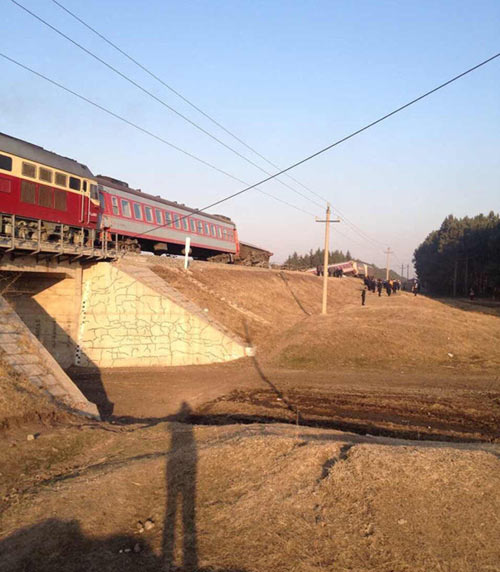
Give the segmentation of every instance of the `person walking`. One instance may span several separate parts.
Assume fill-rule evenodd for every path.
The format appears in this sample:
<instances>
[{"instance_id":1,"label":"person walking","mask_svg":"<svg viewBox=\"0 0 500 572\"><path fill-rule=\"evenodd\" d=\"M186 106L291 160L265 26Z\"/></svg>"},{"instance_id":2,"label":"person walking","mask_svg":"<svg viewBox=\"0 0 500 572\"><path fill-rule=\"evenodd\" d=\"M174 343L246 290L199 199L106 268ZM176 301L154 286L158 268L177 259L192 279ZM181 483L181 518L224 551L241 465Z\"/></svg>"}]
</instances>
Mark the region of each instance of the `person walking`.
<instances>
[{"instance_id":1,"label":"person walking","mask_svg":"<svg viewBox=\"0 0 500 572\"><path fill-rule=\"evenodd\" d=\"M380 278L377 281L377 287L378 295L380 298L382 290L383 286L382 281Z\"/></svg>"}]
</instances>

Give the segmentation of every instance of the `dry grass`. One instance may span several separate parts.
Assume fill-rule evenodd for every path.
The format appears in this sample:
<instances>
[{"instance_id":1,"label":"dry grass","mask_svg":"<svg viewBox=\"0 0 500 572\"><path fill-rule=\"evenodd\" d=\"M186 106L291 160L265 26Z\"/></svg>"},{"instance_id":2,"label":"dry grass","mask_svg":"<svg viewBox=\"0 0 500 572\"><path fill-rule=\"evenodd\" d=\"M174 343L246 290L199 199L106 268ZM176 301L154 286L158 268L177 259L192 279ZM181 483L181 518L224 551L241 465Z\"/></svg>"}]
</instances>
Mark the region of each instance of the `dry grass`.
<instances>
[{"instance_id":1,"label":"dry grass","mask_svg":"<svg viewBox=\"0 0 500 572\"><path fill-rule=\"evenodd\" d=\"M84 570L129 571L164 571L163 538L167 501L166 488L194 485L193 516L187 518L187 526L196 533L196 551L200 570L273 572L339 570L476 572L498 570L499 549L500 480L499 461L492 453L429 444L425 447L394 441L355 439L334 432L276 426L197 428L175 424L134 432L125 438L130 448L114 452L112 463L101 458L101 467L74 472L74 478L38 488L35 496L23 499L20 505L8 508L3 517L4 533L9 537L0 544L5 572L26 568L52 572ZM176 539L174 564L181 565L184 539L180 512L173 525ZM156 452L142 457L134 454L134 441L147 442ZM136 522L148 518L155 520L155 529L142 535L137 533ZM138 543L142 544L142 553L127 555L118 551Z\"/></svg>"},{"instance_id":2,"label":"dry grass","mask_svg":"<svg viewBox=\"0 0 500 572\"><path fill-rule=\"evenodd\" d=\"M0 354L0 430L30 422L53 419L63 414L44 393L39 390L26 379L15 372L3 361Z\"/></svg>"},{"instance_id":3,"label":"dry grass","mask_svg":"<svg viewBox=\"0 0 500 572\"><path fill-rule=\"evenodd\" d=\"M500 336L500 320L495 312L470 311L473 307L466 303L453 307L447 303L404 293L389 297L368 294L366 307L361 307L361 281L351 278L329 280L329 316L323 317L320 313L322 283L320 278L302 273L222 267L208 264L196 264L189 275L165 263L152 269L230 329L243 336L249 334L251 341L259 348L259 358L281 367L312 369L327 369L348 366L397 368L401 366L495 368L500 366L498 343Z\"/></svg>"}]
</instances>

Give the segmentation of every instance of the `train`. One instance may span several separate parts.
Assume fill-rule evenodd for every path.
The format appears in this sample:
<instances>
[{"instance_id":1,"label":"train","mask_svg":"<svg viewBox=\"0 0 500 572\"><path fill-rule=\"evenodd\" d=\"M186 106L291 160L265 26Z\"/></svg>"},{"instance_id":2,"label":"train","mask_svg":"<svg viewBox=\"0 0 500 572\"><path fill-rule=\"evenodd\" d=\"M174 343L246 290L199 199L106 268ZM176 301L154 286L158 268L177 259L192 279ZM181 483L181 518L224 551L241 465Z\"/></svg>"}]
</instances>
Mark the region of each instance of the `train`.
<instances>
[{"instance_id":1,"label":"train","mask_svg":"<svg viewBox=\"0 0 500 572\"><path fill-rule=\"evenodd\" d=\"M186 239L190 239L190 255L196 259L232 262L238 259L241 250L235 223L226 216L205 213L176 202L132 188L125 182L105 175L94 175L85 164L0 132L0 238L65 246L99 249L109 252L150 252L157 255L166 254L175 255L184 254Z\"/></svg>"}]
</instances>

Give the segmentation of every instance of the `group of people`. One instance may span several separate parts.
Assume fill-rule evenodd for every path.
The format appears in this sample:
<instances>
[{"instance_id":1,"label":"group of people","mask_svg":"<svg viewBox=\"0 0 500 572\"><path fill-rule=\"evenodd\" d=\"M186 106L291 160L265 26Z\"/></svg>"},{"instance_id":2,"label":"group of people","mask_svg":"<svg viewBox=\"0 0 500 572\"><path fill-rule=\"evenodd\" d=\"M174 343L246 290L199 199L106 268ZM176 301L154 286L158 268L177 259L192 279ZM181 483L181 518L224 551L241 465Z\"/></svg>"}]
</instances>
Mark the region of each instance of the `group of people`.
<instances>
[{"instance_id":1,"label":"group of people","mask_svg":"<svg viewBox=\"0 0 500 572\"><path fill-rule=\"evenodd\" d=\"M342 268L335 268L329 267L328 270L328 276L331 277L342 278L344 274L344 272ZM324 270L323 266L319 265L316 268L316 272L317 276L323 276L324 274Z\"/></svg>"},{"instance_id":2,"label":"group of people","mask_svg":"<svg viewBox=\"0 0 500 572\"><path fill-rule=\"evenodd\" d=\"M400 280L384 280L370 276L364 278L364 286L361 292L362 305L365 305L367 291L371 291L373 293L378 292L379 298L382 294L382 291L385 290L388 297L395 294L403 288ZM412 293L416 296L419 291L419 286L418 282L414 282L412 289Z\"/></svg>"}]
</instances>

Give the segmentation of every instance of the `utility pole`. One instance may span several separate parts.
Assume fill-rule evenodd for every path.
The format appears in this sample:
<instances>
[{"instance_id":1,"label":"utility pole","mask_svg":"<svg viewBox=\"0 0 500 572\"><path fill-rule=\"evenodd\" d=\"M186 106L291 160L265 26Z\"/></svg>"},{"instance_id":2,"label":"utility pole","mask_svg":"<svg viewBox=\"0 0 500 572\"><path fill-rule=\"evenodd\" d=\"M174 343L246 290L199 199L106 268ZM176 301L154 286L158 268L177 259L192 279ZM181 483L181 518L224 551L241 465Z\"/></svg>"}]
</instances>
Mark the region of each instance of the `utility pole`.
<instances>
[{"instance_id":1,"label":"utility pole","mask_svg":"<svg viewBox=\"0 0 500 572\"><path fill-rule=\"evenodd\" d=\"M404 265L402 262L401 267L401 276L403 279L404 275Z\"/></svg>"},{"instance_id":2,"label":"utility pole","mask_svg":"<svg viewBox=\"0 0 500 572\"><path fill-rule=\"evenodd\" d=\"M406 267L407 271L407 281L409 281L409 265L408 263Z\"/></svg>"},{"instance_id":3,"label":"utility pole","mask_svg":"<svg viewBox=\"0 0 500 572\"><path fill-rule=\"evenodd\" d=\"M390 271L390 255L393 254L393 250L392 252L389 246L388 249L385 251L383 252L387 255L386 262L386 281L390 280L389 279Z\"/></svg>"},{"instance_id":4,"label":"utility pole","mask_svg":"<svg viewBox=\"0 0 500 572\"><path fill-rule=\"evenodd\" d=\"M323 273L323 283L322 306L322 314L325 315L327 314L327 302L328 280L328 272L329 250L329 245L330 223L335 223L341 221L338 219L330 220L330 206L331 205L327 204L326 215L326 219L322 220L316 219L316 223L317 222L325 223L325 243L324 250Z\"/></svg>"}]
</instances>

